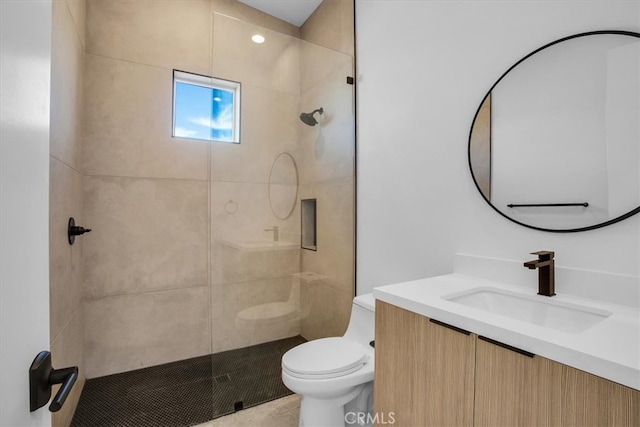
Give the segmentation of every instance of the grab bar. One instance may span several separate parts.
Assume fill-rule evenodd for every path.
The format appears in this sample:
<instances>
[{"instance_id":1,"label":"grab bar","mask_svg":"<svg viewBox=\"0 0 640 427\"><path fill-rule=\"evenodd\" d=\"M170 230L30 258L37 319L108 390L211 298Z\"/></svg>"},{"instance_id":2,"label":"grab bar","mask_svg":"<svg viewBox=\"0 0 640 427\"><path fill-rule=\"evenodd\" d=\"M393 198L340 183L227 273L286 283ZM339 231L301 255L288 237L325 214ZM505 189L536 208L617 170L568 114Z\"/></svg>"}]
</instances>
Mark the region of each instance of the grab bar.
<instances>
[{"instance_id":1,"label":"grab bar","mask_svg":"<svg viewBox=\"0 0 640 427\"><path fill-rule=\"evenodd\" d=\"M554 207L575 206L579 206L588 207L590 203L586 202L582 202L580 203L562 203L540 204L510 204L506 205L510 208L519 207Z\"/></svg>"}]
</instances>

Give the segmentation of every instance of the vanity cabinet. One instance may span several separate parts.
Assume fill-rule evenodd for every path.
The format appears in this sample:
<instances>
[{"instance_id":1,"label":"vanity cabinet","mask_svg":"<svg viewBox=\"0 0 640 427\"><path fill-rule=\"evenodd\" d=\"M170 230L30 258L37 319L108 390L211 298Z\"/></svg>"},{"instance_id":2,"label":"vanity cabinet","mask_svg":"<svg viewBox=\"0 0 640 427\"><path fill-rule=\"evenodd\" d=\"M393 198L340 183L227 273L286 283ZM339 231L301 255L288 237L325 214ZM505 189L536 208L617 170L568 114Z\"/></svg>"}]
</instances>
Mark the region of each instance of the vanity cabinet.
<instances>
[{"instance_id":1,"label":"vanity cabinet","mask_svg":"<svg viewBox=\"0 0 640 427\"><path fill-rule=\"evenodd\" d=\"M380 419L395 419L394 426L471 426L473 422L473 399L475 339L472 335L459 332L431 322L427 318L380 301L376 301L376 331L374 397L374 408Z\"/></svg>"},{"instance_id":2,"label":"vanity cabinet","mask_svg":"<svg viewBox=\"0 0 640 427\"><path fill-rule=\"evenodd\" d=\"M570 367L562 365L562 410L561 417L563 425L585 426L589 425L600 426L608 425L625 426L640 426L640 392L635 390Z\"/></svg>"},{"instance_id":3,"label":"vanity cabinet","mask_svg":"<svg viewBox=\"0 0 640 427\"><path fill-rule=\"evenodd\" d=\"M547 359L514 349L510 349L480 338L476 344L476 361L474 424L478 426L544 426L559 425L561 418L561 379L562 365Z\"/></svg>"},{"instance_id":4,"label":"vanity cabinet","mask_svg":"<svg viewBox=\"0 0 640 427\"><path fill-rule=\"evenodd\" d=\"M425 317L378 300L376 304L376 366L374 388L374 409L377 414L393 414L396 426L558 426L640 426L640 392L554 361L513 348L497 342L443 326Z\"/></svg>"}]
</instances>

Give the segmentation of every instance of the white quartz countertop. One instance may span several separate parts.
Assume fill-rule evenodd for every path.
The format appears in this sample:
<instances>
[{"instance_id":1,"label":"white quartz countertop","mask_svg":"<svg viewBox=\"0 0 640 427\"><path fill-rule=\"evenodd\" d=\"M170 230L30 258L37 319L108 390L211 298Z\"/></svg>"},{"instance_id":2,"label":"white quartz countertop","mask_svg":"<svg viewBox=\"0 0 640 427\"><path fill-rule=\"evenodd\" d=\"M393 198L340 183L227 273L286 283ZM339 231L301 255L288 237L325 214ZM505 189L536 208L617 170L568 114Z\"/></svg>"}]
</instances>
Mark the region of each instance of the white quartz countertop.
<instances>
[{"instance_id":1,"label":"white quartz countertop","mask_svg":"<svg viewBox=\"0 0 640 427\"><path fill-rule=\"evenodd\" d=\"M440 276L373 288L373 295L377 299L410 311L457 327L616 382L640 391L640 310L634 307L598 301L560 293L552 297L541 296L525 287L457 274ZM480 287L490 287L544 299L553 298L554 302L576 304L596 310L611 312L610 316L585 330L577 333L565 332L463 305L446 299L452 295ZM603 293L608 290L603 283Z\"/></svg>"}]
</instances>

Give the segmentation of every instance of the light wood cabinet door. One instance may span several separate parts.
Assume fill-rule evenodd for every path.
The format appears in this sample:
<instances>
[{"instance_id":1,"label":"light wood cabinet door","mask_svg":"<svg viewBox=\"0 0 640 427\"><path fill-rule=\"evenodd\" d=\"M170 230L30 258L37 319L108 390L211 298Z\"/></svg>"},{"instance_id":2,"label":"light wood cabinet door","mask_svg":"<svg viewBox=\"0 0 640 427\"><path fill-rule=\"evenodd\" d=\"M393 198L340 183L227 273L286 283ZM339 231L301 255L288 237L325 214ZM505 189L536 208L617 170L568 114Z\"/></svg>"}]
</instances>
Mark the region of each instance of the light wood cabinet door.
<instances>
[{"instance_id":1,"label":"light wood cabinet door","mask_svg":"<svg viewBox=\"0 0 640 427\"><path fill-rule=\"evenodd\" d=\"M546 426L557 425L560 417L561 365L519 350L487 341L480 336L476 345L476 366L474 424L478 426Z\"/></svg>"},{"instance_id":2,"label":"light wood cabinet door","mask_svg":"<svg viewBox=\"0 0 640 427\"><path fill-rule=\"evenodd\" d=\"M640 426L640 392L610 381L539 356L528 356L484 340L483 336L479 338L476 345L476 369L474 425L481 426L569 426L590 427L619 426L636 427Z\"/></svg>"},{"instance_id":3,"label":"light wood cabinet door","mask_svg":"<svg viewBox=\"0 0 640 427\"><path fill-rule=\"evenodd\" d=\"M597 427L602 426L623 426L636 427L640 426L640 392L616 383L570 367L563 365L562 374L562 425L571 426Z\"/></svg>"},{"instance_id":4,"label":"light wood cabinet door","mask_svg":"<svg viewBox=\"0 0 640 427\"><path fill-rule=\"evenodd\" d=\"M424 319L416 314L376 300L375 351L374 405L375 414L379 417L393 418L396 426L412 426L421 425L422 420L418 411L419 405L423 399L417 392L421 387L417 373L421 371L420 366L421 357L420 352L422 336L424 332Z\"/></svg>"},{"instance_id":5,"label":"light wood cabinet door","mask_svg":"<svg viewBox=\"0 0 640 427\"><path fill-rule=\"evenodd\" d=\"M473 394L474 372L475 337L431 322L427 318L377 300L376 305L376 365L374 387L374 408L377 415L389 420L392 412L395 426L471 426L473 422Z\"/></svg>"},{"instance_id":6,"label":"light wood cabinet door","mask_svg":"<svg viewBox=\"0 0 640 427\"><path fill-rule=\"evenodd\" d=\"M421 351L424 356L423 364L425 388L424 392L426 402L423 402L425 423L420 425L429 426L473 426L474 373L475 369L474 365L476 340L475 336L466 331L454 330L450 327L430 321L426 322L426 332Z\"/></svg>"}]
</instances>

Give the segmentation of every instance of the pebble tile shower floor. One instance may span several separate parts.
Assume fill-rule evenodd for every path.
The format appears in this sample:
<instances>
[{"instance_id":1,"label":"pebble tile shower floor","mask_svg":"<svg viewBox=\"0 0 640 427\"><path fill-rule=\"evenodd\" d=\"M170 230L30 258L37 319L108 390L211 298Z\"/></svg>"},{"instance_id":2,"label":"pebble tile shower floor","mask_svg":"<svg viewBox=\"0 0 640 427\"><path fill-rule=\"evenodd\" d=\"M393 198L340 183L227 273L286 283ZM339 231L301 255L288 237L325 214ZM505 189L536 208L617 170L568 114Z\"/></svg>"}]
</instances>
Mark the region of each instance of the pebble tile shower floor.
<instances>
[{"instance_id":1,"label":"pebble tile shower floor","mask_svg":"<svg viewBox=\"0 0 640 427\"><path fill-rule=\"evenodd\" d=\"M304 342L304 338L299 336L286 339L142 369L86 380L71 426L75 427L120 426L124 427L175 426L192 426L259 404L292 394L281 381L281 357L288 350Z\"/></svg>"}]
</instances>

